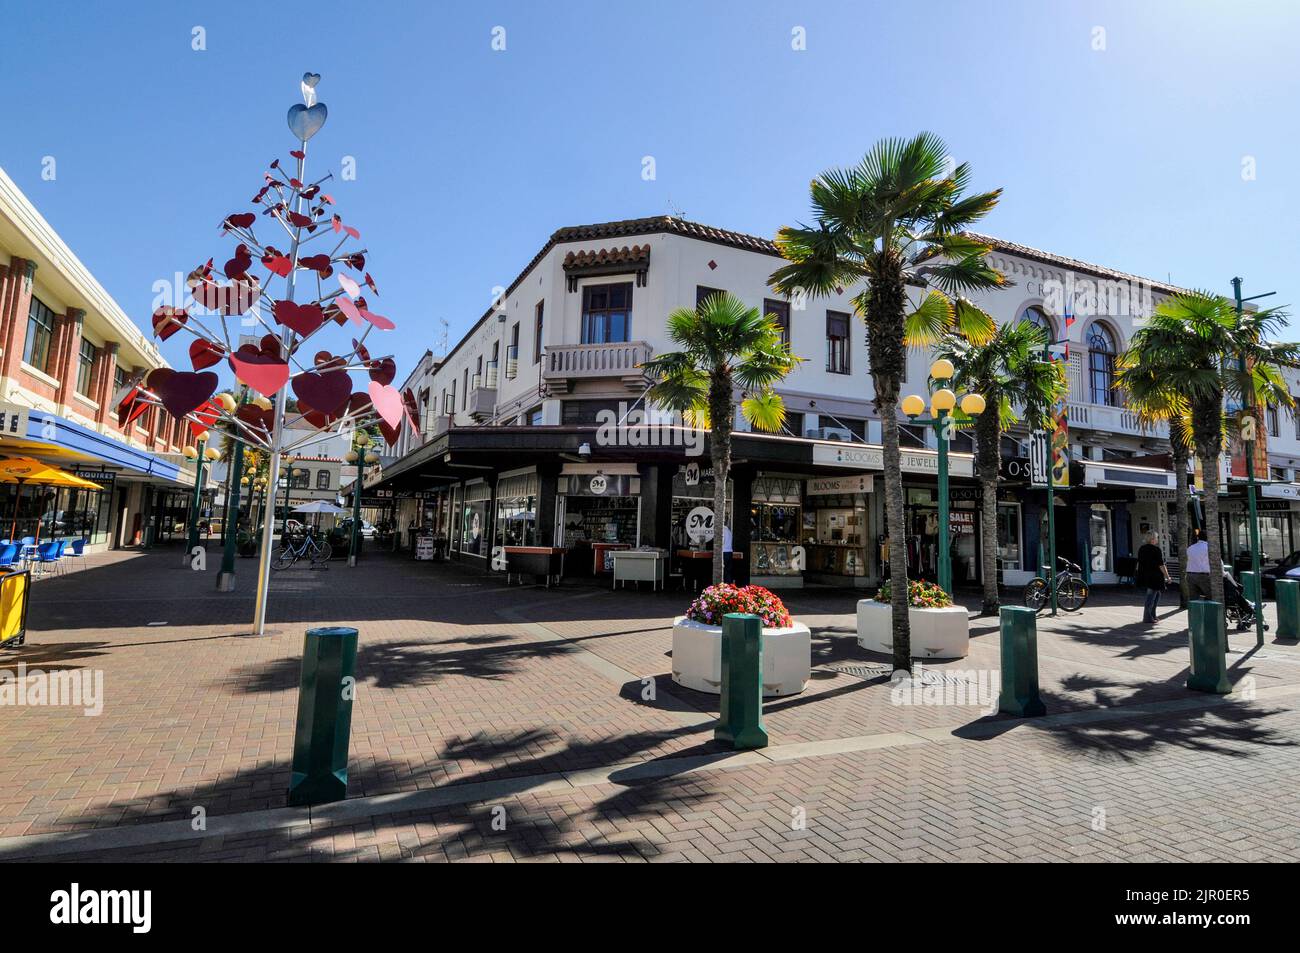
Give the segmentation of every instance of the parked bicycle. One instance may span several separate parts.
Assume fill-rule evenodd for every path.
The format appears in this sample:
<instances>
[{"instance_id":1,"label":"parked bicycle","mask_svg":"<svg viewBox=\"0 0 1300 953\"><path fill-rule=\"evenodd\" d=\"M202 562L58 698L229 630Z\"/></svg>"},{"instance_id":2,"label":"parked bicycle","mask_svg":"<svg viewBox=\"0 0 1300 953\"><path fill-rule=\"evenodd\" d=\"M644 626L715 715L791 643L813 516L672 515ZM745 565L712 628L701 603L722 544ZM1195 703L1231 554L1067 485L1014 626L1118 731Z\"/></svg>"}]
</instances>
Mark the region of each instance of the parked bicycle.
<instances>
[{"instance_id":1,"label":"parked bicycle","mask_svg":"<svg viewBox=\"0 0 1300 953\"><path fill-rule=\"evenodd\" d=\"M273 559L273 569L280 570L293 566L299 558L308 558L312 566L327 563L332 555L332 548L326 539L318 539L314 533L309 531L302 534L284 538Z\"/></svg>"},{"instance_id":2,"label":"parked bicycle","mask_svg":"<svg viewBox=\"0 0 1300 953\"><path fill-rule=\"evenodd\" d=\"M1057 604L1063 611L1074 612L1082 608L1087 599L1089 588L1081 576L1082 568L1063 557L1058 557L1058 561L1064 568L1058 570L1055 577ZM1024 605L1039 612L1050 603L1051 589L1047 580L1041 577L1036 577L1029 582L1024 591ZM1045 574L1049 567L1043 566Z\"/></svg>"}]
</instances>

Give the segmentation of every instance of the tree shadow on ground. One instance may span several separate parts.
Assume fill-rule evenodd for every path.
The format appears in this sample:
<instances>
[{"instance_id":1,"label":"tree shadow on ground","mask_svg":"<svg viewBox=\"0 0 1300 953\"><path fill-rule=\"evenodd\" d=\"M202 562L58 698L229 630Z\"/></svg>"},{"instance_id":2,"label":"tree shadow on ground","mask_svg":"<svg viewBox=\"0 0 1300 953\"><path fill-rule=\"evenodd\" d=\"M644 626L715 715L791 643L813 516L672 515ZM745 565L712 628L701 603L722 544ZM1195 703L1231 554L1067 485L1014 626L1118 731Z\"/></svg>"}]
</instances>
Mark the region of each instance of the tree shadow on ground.
<instances>
[{"instance_id":1,"label":"tree shadow on ground","mask_svg":"<svg viewBox=\"0 0 1300 953\"><path fill-rule=\"evenodd\" d=\"M79 642L27 643L8 647L0 651L0 670L16 669L21 662L29 669L38 668L47 671L83 668L90 660L107 654L113 643L101 641Z\"/></svg>"},{"instance_id":2,"label":"tree shadow on ground","mask_svg":"<svg viewBox=\"0 0 1300 953\"><path fill-rule=\"evenodd\" d=\"M953 730L953 736L971 740L991 740L1019 727L1038 730L1047 741L1068 751L1133 761L1163 749L1179 749L1245 758L1261 754L1249 746L1264 748L1295 747L1297 742L1266 723L1269 718L1283 713L1285 709L1264 707L1225 695L1218 703L1207 697L1207 708L1170 708L1145 711L1125 710L1175 701L1192 701L1204 695L1185 688L1186 669L1169 679L1126 686L1081 673L1062 679L1062 692L1041 691L1040 695L1050 717L1054 712L1076 716L1066 721L1043 721L1000 714L987 716ZM1092 694L1092 705L1082 709L1064 692ZM1107 709L1118 713L1116 717L1096 716Z\"/></svg>"}]
</instances>

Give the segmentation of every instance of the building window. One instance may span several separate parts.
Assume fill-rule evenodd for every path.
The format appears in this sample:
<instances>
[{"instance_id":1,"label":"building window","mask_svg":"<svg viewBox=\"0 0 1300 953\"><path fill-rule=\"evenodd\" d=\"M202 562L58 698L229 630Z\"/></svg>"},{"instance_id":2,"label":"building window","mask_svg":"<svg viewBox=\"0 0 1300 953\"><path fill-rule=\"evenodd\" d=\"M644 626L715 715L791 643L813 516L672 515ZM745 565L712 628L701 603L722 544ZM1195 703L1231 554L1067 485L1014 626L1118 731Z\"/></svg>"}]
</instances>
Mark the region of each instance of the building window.
<instances>
[{"instance_id":1,"label":"building window","mask_svg":"<svg viewBox=\"0 0 1300 953\"><path fill-rule=\"evenodd\" d=\"M630 317L633 286L631 282L619 284L589 285L584 287L581 329L581 344L595 344L625 342L629 340Z\"/></svg>"},{"instance_id":2,"label":"building window","mask_svg":"<svg viewBox=\"0 0 1300 953\"><path fill-rule=\"evenodd\" d=\"M1292 414L1296 440L1300 440L1300 405L1298 405L1291 410Z\"/></svg>"},{"instance_id":3,"label":"building window","mask_svg":"<svg viewBox=\"0 0 1300 953\"><path fill-rule=\"evenodd\" d=\"M541 426L543 423L543 409L540 405L532 411L530 415L529 422L531 426Z\"/></svg>"},{"instance_id":4,"label":"building window","mask_svg":"<svg viewBox=\"0 0 1300 953\"><path fill-rule=\"evenodd\" d=\"M543 352L544 308L544 299L536 303L535 310L535 338L534 363L538 363Z\"/></svg>"},{"instance_id":5,"label":"building window","mask_svg":"<svg viewBox=\"0 0 1300 953\"><path fill-rule=\"evenodd\" d=\"M511 335L511 342L507 350L506 359L506 379L514 379L517 374L520 327L519 322L515 322L512 328Z\"/></svg>"},{"instance_id":6,"label":"building window","mask_svg":"<svg viewBox=\"0 0 1300 953\"><path fill-rule=\"evenodd\" d=\"M469 371L468 366L463 370L462 381L462 393L464 396L466 406L468 406L469 398Z\"/></svg>"},{"instance_id":7,"label":"building window","mask_svg":"<svg viewBox=\"0 0 1300 953\"><path fill-rule=\"evenodd\" d=\"M917 448L922 449L926 447L926 437L928 428L922 425L899 424L899 445L903 448Z\"/></svg>"},{"instance_id":8,"label":"building window","mask_svg":"<svg viewBox=\"0 0 1300 953\"><path fill-rule=\"evenodd\" d=\"M93 375L94 367L98 354L98 350L93 343L83 338L80 343L76 385L77 392L86 397L90 397L92 392Z\"/></svg>"},{"instance_id":9,"label":"building window","mask_svg":"<svg viewBox=\"0 0 1300 953\"><path fill-rule=\"evenodd\" d=\"M54 326L54 312L34 296L31 300L23 356L23 362L47 374Z\"/></svg>"},{"instance_id":10,"label":"building window","mask_svg":"<svg viewBox=\"0 0 1300 953\"><path fill-rule=\"evenodd\" d=\"M1115 374L1116 346L1114 336L1105 325L1097 323L1090 329L1088 339L1089 372L1092 403L1110 406L1117 406L1118 402L1114 387Z\"/></svg>"},{"instance_id":11,"label":"building window","mask_svg":"<svg viewBox=\"0 0 1300 953\"><path fill-rule=\"evenodd\" d=\"M1286 468L1280 467L1270 467L1270 480L1277 482L1289 482L1289 472Z\"/></svg>"},{"instance_id":12,"label":"building window","mask_svg":"<svg viewBox=\"0 0 1300 953\"><path fill-rule=\"evenodd\" d=\"M805 433L805 414L802 412L787 411L785 415L784 424L784 430L795 437L803 437Z\"/></svg>"},{"instance_id":13,"label":"building window","mask_svg":"<svg viewBox=\"0 0 1300 953\"><path fill-rule=\"evenodd\" d=\"M329 490L331 486L330 470L325 469L317 471L316 488L319 490Z\"/></svg>"},{"instance_id":14,"label":"building window","mask_svg":"<svg viewBox=\"0 0 1300 953\"><path fill-rule=\"evenodd\" d=\"M765 299L763 303L763 314L772 318L781 330L782 343L788 346L790 342L790 311L789 302L772 299Z\"/></svg>"},{"instance_id":15,"label":"building window","mask_svg":"<svg viewBox=\"0 0 1300 953\"><path fill-rule=\"evenodd\" d=\"M842 374L850 374L849 329L849 314L840 312L828 311L826 315L827 359L826 370L831 373Z\"/></svg>"},{"instance_id":16,"label":"building window","mask_svg":"<svg viewBox=\"0 0 1300 953\"><path fill-rule=\"evenodd\" d=\"M291 489L306 489L310 487L310 470L300 468L296 468L291 471L289 484Z\"/></svg>"},{"instance_id":17,"label":"building window","mask_svg":"<svg viewBox=\"0 0 1300 953\"><path fill-rule=\"evenodd\" d=\"M1269 404L1266 409L1268 430L1269 435L1273 437L1280 437L1280 425L1278 407L1274 404Z\"/></svg>"},{"instance_id":18,"label":"building window","mask_svg":"<svg viewBox=\"0 0 1300 953\"><path fill-rule=\"evenodd\" d=\"M444 401L445 407L445 413L449 416L454 416L456 412L456 382L452 380L450 392Z\"/></svg>"},{"instance_id":19,"label":"building window","mask_svg":"<svg viewBox=\"0 0 1300 953\"><path fill-rule=\"evenodd\" d=\"M1055 330L1051 320L1039 306L1029 306L1020 314L1020 321L1029 323L1043 330L1046 334L1049 342L1055 340Z\"/></svg>"},{"instance_id":20,"label":"building window","mask_svg":"<svg viewBox=\"0 0 1300 953\"><path fill-rule=\"evenodd\" d=\"M708 298L714 295L726 294L724 290L705 286L697 285L696 290L696 308L698 309L704 302Z\"/></svg>"}]
</instances>

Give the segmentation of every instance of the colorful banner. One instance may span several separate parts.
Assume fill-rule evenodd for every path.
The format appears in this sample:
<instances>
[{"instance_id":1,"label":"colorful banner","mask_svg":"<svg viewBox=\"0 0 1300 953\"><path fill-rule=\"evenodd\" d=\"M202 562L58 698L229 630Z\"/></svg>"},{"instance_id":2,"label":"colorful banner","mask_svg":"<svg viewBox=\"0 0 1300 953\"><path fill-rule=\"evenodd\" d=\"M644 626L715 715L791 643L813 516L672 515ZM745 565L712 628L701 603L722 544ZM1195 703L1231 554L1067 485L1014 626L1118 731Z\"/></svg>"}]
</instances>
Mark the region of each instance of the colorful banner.
<instances>
[{"instance_id":1,"label":"colorful banner","mask_svg":"<svg viewBox=\"0 0 1300 953\"><path fill-rule=\"evenodd\" d=\"M1228 443L1230 460L1229 474L1233 478L1245 480L1248 476L1246 461L1246 441L1253 439L1253 465L1255 478L1262 481L1269 479L1268 434L1261 412L1257 409L1253 411L1243 409L1238 412L1236 430L1230 430Z\"/></svg>"},{"instance_id":2,"label":"colorful banner","mask_svg":"<svg viewBox=\"0 0 1300 953\"><path fill-rule=\"evenodd\" d=\"M1034 486L1047 487L1047 460L1050 452L1053 485L1061 489L1069 486L1068 406L1063 399L1053 408L1052 415L1053 428L1049 431L1037 430L1032 432L1031 447L1031 481Z\"/></svg>"}]
</instances>

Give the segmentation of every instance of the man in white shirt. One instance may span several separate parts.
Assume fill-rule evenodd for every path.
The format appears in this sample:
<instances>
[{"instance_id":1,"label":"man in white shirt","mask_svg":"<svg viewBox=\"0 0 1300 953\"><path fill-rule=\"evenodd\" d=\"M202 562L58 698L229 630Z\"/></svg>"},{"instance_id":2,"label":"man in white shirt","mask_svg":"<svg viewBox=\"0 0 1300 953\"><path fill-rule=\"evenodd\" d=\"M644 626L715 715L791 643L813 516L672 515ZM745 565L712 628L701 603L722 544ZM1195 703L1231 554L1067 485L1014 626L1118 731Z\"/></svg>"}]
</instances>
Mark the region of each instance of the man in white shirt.
<instances>
[{"instance_id":1,"label":"man in white shirt","mask_svg":"<svg viewBox=\"0 0 1300 953\"><path fill-rule=\"evenodd\" d=\"M1188 599L1211 599L1210 582L1210 570L1207 540L1201 539L1189 546L1187 550L1184 571L1188 577Z\"/></svg>"},{"instance_id":2,"label":"man in white shirt","mask_svg":"<svg viewBox=\"0 0 1300 953\"><path fill-rule=\"evenodd\" d=\"M733 557L733 549L732 532L729 526L724 523L723 530L723 550L724 572L724 581L729 582L734 582Z\"/></svg>"}]
</instances>

